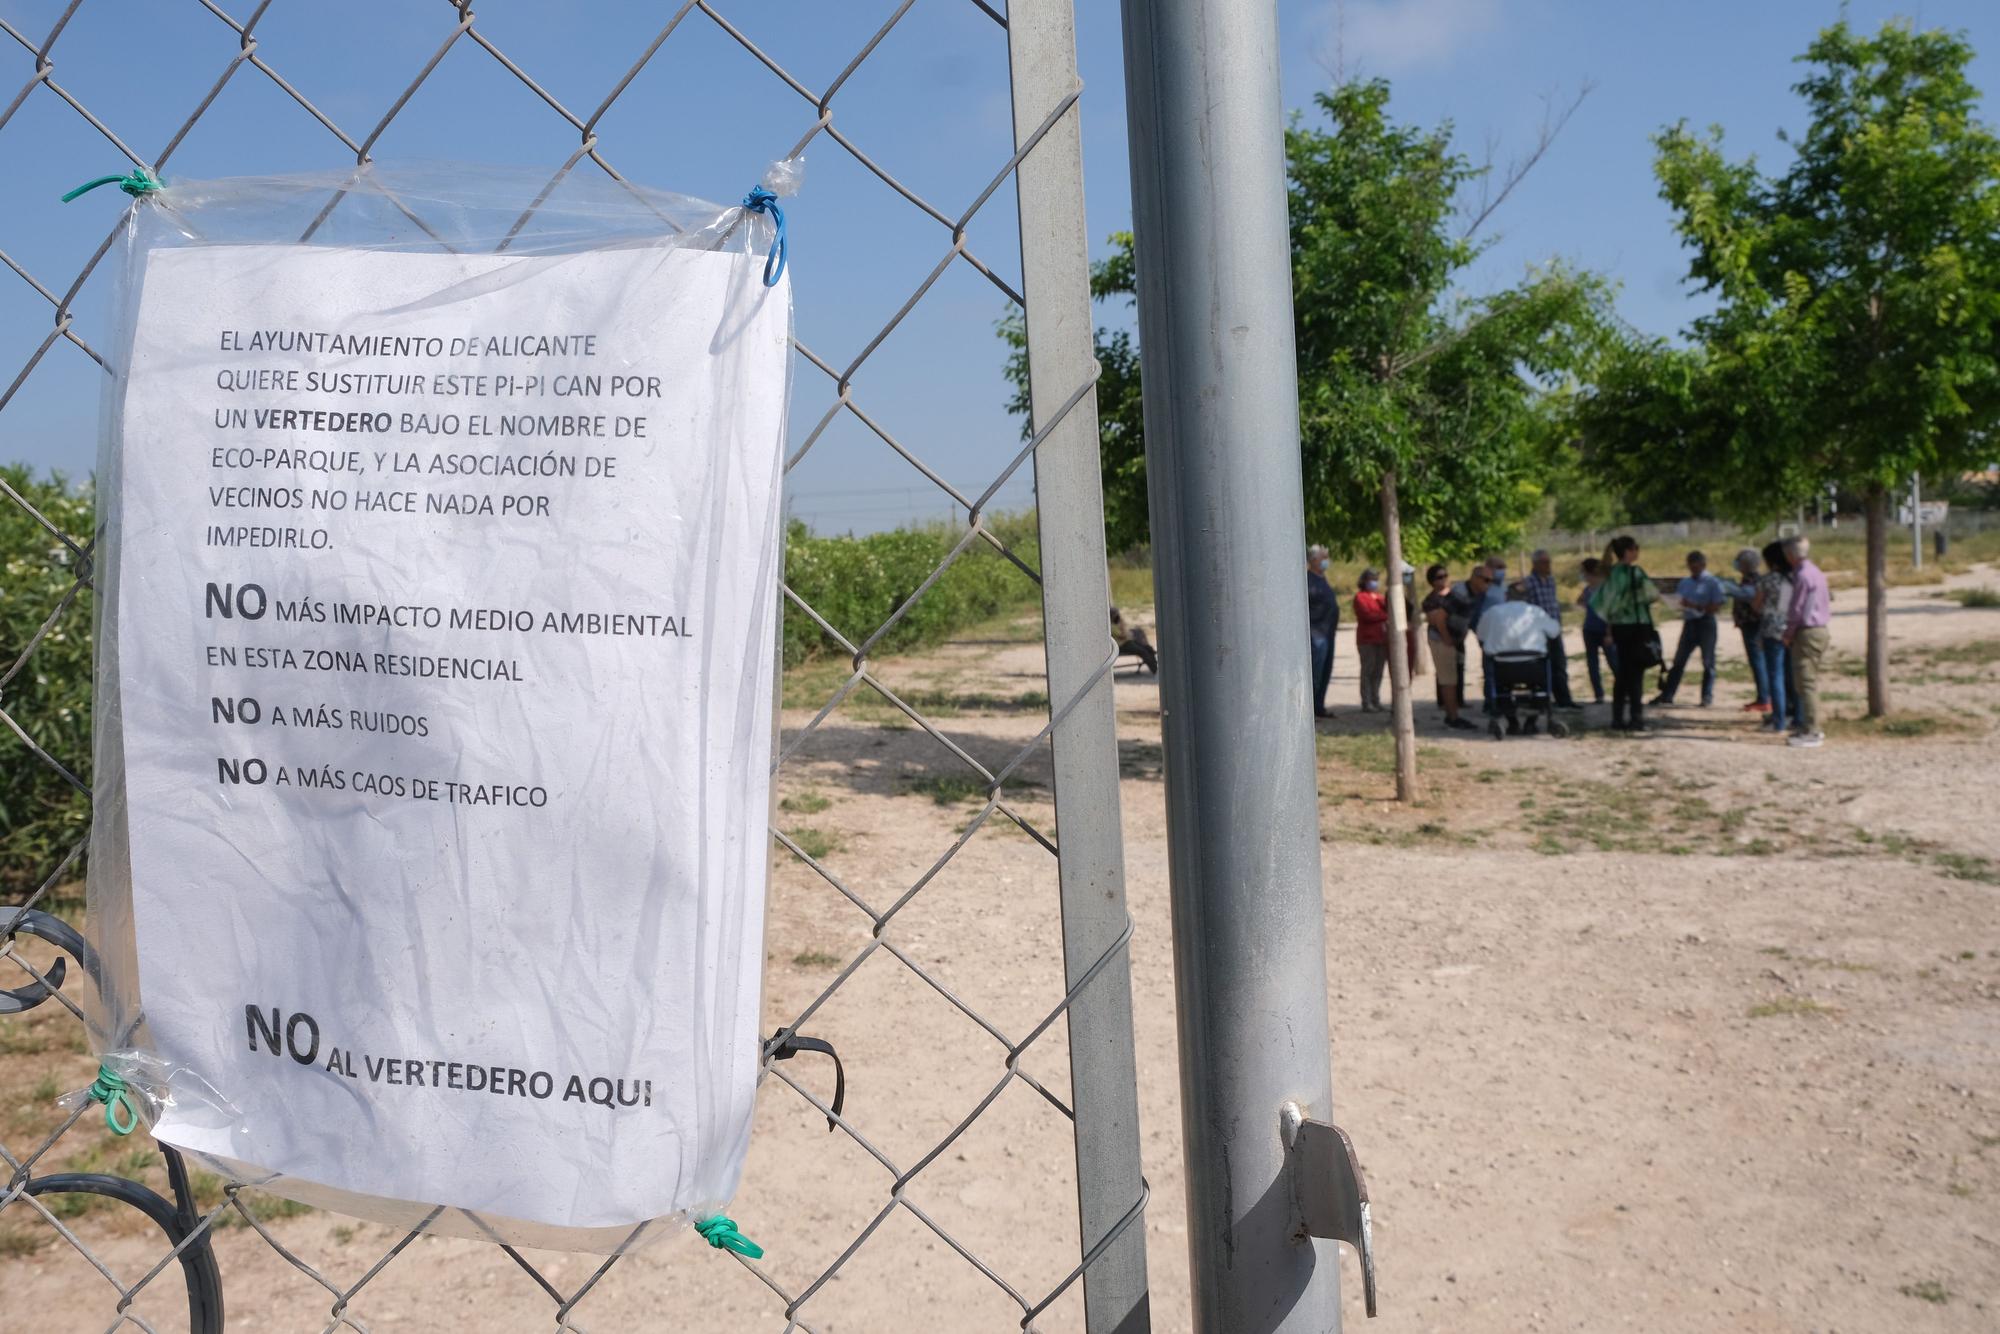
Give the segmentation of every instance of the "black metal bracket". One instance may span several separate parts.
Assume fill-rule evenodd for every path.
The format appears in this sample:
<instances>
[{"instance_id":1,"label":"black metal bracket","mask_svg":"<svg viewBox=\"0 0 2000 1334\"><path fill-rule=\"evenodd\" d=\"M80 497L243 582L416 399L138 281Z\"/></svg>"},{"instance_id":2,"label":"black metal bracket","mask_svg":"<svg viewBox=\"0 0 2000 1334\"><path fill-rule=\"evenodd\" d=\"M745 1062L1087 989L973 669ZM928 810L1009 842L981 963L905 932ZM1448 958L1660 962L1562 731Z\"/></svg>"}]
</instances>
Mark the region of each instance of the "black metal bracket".
<instances>
[{"instance_id":1,"label":"black metal bracket","mask_svg":"<svg viewBox=\"0 0 2000 1334\"><path fill-rule=\"evenodd\" d=\"M4 930L7 935L26 934L45 940L68 953L94 978L97 974L95 952L81 933L60 918L44 911L31 909L18 912L6 923ZM20 1013L44 1003L62 984L67 974L67 961L58 957L46 973L47 983L36 981L20 988L0 989L0 1014Z\"/></svg>"},{"instance_id":2,"label":"black metal bracket","mask_svg":"<svg viewBox=\"0 0 2000 1334\"><path fill-rule=\"evenodd\" d=\"M30 1179L24 1188L27 1195L82 1193L103 1196L138 1210L153 1222L179 1252L178 1256L188 1296L190 1334L224 1334L224 1305L219 1269L211 1244L212 1228L204 1229L185 1165L177 1151L164 1144L158 1146L166 1161L170 1185L176 1199L171 1202L140 1182L107 1174L85 1173L59 1173Z\"/></svg>"},{"instance_id":3,"label":"black metal bracket","mask_svg":"<svg viewBox=\"0 0 2000 1334\"><path fill-rule=\"evenodd\" d=\"M1361 1265L1366 1315L1371 1318L1377 1316L1377 1287L1369 1202L1365 1179L1348 1134L1336 1125L1311 1119L1297 1103L1286 1103L1281 1114L1281 1129L1302 1235L1343 1241L1353 1248Z\"/></svg>"},{"instance_id":4,"label":"black metal bracket","mask_svg":"<svg viewBox=\"0 0 2000 1334\"><path fill-rule=\"evenodd\" d=\"M159 1143L167 1168L172 1202L139 1181L103 1173L55 1173L27 1179L21 1186L25 1195L88 1194L104 1197L138 1210L153 1222L176 1248L188 1297L190 1334L222 1334L224 1305L219 1269L211 1243L213 1228L205 1228L185 1163L175 1148ZM10 938L18 933L38 937L66 952L93 981L99 977L97 955L83 935L61 918L33 909L16 912L0 926ZM46 1003L67 979L67 961L58 957L43 975L47 980L0 991L0 1014L20 1013Z\"/></svg>"}]
</instances>

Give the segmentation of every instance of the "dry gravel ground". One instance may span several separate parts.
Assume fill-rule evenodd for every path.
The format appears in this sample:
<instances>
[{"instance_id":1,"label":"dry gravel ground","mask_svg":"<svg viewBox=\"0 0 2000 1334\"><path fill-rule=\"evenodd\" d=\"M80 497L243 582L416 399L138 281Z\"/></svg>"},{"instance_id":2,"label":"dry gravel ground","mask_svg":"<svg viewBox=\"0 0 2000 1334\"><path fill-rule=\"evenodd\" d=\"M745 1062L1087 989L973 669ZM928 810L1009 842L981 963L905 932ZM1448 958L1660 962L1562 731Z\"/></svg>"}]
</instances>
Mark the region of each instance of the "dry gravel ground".
<instances>
[{"instance_id":1,"label":"dry gravel ground","mask_svg":"<svg viewBox=\"0 0 2000 1334\"><path fill-rule=\"evenodd\" d=\"M1390 803L1381 722L1356 714L1351 643L1339 649L1335 721L1319 743L1337 1101L1371 1177L1386 1330L1989 1331L2000 1327L2000 768L2000 617L1911 588L1894 595L1901 725L1838 724L1824 750L1795 752L1750 733L1740 652L1724 635L1725 680L1716 708L1663 711L1660 736L1505 742L1443 733L1421 709L1428 802L1413 811ZM1030 835L997 821L981 828L899 913L875 950L867 917L803 864L781 867L772 896L766 1026L792 1019L851 969L803 1028L837 1043L848 1064L848 1115L892 1171L776 1080L764 1087L746 1182L732 1213L769 1248L768 1273L795 1294L813 1283L889 1204L892 1190L1005 1077L1007 1054L1062 997L1054 860ZM895 1208L799 1314L820 1331L1014 1329L1034 1303L1075 1263L1073 1163L1061 1113L1019 1079L903 1186L903 1199L994 1271L984 1276L908 1209ZM783 772L781 823L859 898L882 911L922 878L980 809L941 744L860 698L828 718ZM1186 1329L1188 1305L1157 694L1150 677L1118 678L1125 822L1155 1329ZM504 1253L472 1243L425 1238L403 1251L356 1296L345 1317L371 1330L546 1330L550 1303ZM991 766L1015 754L1046 721L1038 650L1025 623L883 668L956 743ZM588 1328L783 1329L782 1302L734 1263L678 1235L627 1259L575 1309ZM115 1320L111 1288L18 1203L0 1214L0 1324L11 1330L100 1330ZM90 1078L67 1017L45 1010L0 1029L0 1139L19 1147L51 1120L48 1096ZM241 1225L219 1235L232 1330L318 1329L334 1299ZM270 1233L344 1289L396 1242L381 1228L314 1213L273 1218ZM162 1247L112 1210L66 1219L122 1277L143 1273ZM1839 599L1832 710L1860 714L1858 592ZM159 1177L156 1164L86 1123L51 1158ZM1066 1099L1068 1051L1060 1022L1025 1050L1020 1069ZM1044 751L1022 766L1013 809L1053 835ZM161 1330L185 1325L168 1279L134 1308ZM572 1290L597 1266L590 1256L534 1256L554 1284ZM1036 1327L1081 1328L1073 1287ZM785 1072L826 1097L830 1072L805 1058ZM789 702L823 699L838 681L808 673ZM1353 1260L1342 1256L1352 1328L1360 1328ZM1954 583L1999 583L1987 568ZM813 709L790 707L793 735Z\"/></svg>"}]
</instances>

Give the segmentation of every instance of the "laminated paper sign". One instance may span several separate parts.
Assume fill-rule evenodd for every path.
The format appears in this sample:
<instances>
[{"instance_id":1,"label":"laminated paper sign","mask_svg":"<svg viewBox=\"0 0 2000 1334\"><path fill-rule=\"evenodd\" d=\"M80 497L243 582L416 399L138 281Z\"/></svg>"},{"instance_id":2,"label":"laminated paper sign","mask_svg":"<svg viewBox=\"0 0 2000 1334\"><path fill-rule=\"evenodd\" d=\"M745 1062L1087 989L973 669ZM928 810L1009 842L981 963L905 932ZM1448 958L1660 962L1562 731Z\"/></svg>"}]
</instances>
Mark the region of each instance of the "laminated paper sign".
<instances>
[{"instance_id":1,"label":"laminated paper sign","mask_svg":"<svg viewBox=\"0 0 2000 1334\"><path fill-rule=\"evenodd\" d=\"M762 285L762 255L641 244L556 255L406 253L309 245L192 245L139 252L130 350L105 475L109 574L100 678L99 827L94 873L130 893L92 896L128 916L136 970L135 1070L157 1070L158 1138L288 1192L403 1218L441 1205L492 1220L597 1230L720 1207L733 1192L748 1139L757 1064L789 289Z\"/></svg>"}]
</instances>

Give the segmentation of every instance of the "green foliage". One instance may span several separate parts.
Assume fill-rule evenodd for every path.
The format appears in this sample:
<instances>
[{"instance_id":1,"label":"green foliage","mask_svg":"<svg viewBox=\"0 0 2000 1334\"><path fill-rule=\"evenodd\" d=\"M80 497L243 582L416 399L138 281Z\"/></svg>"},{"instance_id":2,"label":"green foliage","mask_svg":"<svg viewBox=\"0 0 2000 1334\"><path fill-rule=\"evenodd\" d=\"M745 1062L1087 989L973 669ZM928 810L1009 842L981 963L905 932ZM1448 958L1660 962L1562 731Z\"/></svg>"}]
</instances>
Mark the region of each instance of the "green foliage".
<instances>
[{"instance_id":1,"label":"green foliage","mask_svg":"<svg viewBox=\"0 0 2000 1334\"><path fill-rule=\"evenodd\" d=\"M1430 132L1397 125L1387 116L1387 83L1349 84L1317 100L1329 127L1293 126L1286 135L1304 475L1312 536L1350 556L1380 546L1378 492L1385 471L1397 471L1406 546L1416 552L1452 556L1506 544L1535 513L1561 457L1551 446L1562 415L1550 411L1551 397L1597 341L1606 293L1601 280L1558 267L1531 274L1516 288L1478 299L1454 297L1456 280L1482 248L1458 229L1462 190L1484 174L1452 150L1449 126ZM1145 540L1147 519L1139 353L1128 331L1101 327L1095 335L1107 545L1123 551ZM1113 252L1092 267L1093 298L1130 303L1135 292L1132 235L1112 235ZM1002 323L1015 413L1027 414L1025 333L1017 317Z\"/></svg>"},{"instance_id":2,"label":"green foliage","mask_svg":"<svg viewBox=\"0 0 2000 1334\"><path fill-rule=\"evenodd\" d=\"M92 596L80 589L0 695L0 706L42 748L87 783L90 769L91 635ZM31 752L11 729L0 729L0 897L16 898L48 876L89 829L88 799ZM10 669L75 586L82 558L11 499L0 494L0 675ZM78 545L89 542L93 527L93 495L89 485L73 486L58 474L38 479L21 467L0 468L0 478Z\"/></svg>"},{"instance_id":3,"label":"green foliage","mask_svg":"<svg viewBox=\"0 0 2000 1334\"><path fill-rule=\"evenodd\" d=\"M1753 160L1728 161L1719 128L1700 136L1681 124L1658 135L1657 175L1692 257L1690 277L1717 305L1691 326L1696 350L1634 349L1630 379L1652 382L1653 396L1635 395L1598 425L1659 473L1685 474L1716 512L1759 523L1828 481L1856 491L1899 485L1917 471L1949 474L1987 462L2000 412L2000 140L1972 115L1979 94L1966 75L1974 52L1962 36L1894 21L1867 38L1840 22L1823 31L1801 58L1809 72L1796 86L1810 117L1784 174L1766 177Z\"/></svg>"},{"instance_id":4,"label":"green foliage","mask_svg":"<svg viewBox=\"0 0 2000 1334\"><path fill-rule=\"evenodd\" d=\"M821 537L795 521L786 535L786 585L857 647L915 593L964 536L962 529L943 524L893 530L860 537ZM974 539L874 650L883 653L933 643L966 626L1033 602L1040 592L1035 582L982 539ZM792 667L820 654L844 651L795 605L787 605L784 620L784 662ZM1001 540L1032 568L1039 561L1033 516L1002 516L988 520Z\"/></svg>"},{"instance_id":5,"label":"green foliage","mask_svg":"<svg viewBox=\"0 0 2000 1334\"><path fill-rule=\"evenodd\" d=\"M1308 527L1348 553L1374 545L1381 525L1380 486L1385 473L1396 477L1406 550L1447 557L1467 555L1511 541L1541 504L1570 376L1594 355L1606 323L1608 289L1601 279L1557 265L1530 272L1519 286L1476 299L1457 295L1457 278L1484 250L1463 223L1463 191L1486 173L1453 149L1449 123L1429 130L1398 124L1388 114L1389 86L1381 80L1348 84L1315 99L1329 126L1323 130L1295 122L1287 133L1292 249Z\"/></svg>"},{"instance_id":6,"label":"green foliage","mask_svg":"<svg viewBox=\"0 0 2000 1334\"><path fill-rule=\"evenodd\" d=\"M1097 386L1097 406L1107 550L1122 553L1145 545L1149 530L1139 358L1137 347L1129 330L1101 327L1094 331L1094 351L1101 370ZM1110 235L1111 255L1092 264L1091 291L1095 301L1123 301L1129 313L1136 296L1132 232L1124 231ZM1025 324L1018 310L1001 321L997 330L1009 349L1004 371L1013 391L1007 409L1023 419L1023 439L1032 437Z\"/></svg>"},{"instance_id":7,"label":"green foliage","mask_svg":"<svg viewBox=\"0 0 2000 1334\"><path fill-rule=\"evenodd\" d=\"M1870 38L1840 22L1822 31L1800 60L1809 71L1795 87L1810 117L1783 174L1768 177L1753 160L1726 159L1719 128L1697 135L1682 123L1657 136L1656 173L1691 257L1690 280L1714 300L1714 310L1691 323L1691 351L1639 343L1628 348L1581 413L1591 452L1613 485L1677 487L1714 513L1759 524L1829 482L1884 503L1885 492L1917 473L1950 475L1987 462L2000 416L2000 138L1972 115L1979 96L1967 73L1974 54L1964 36L1891 21ZM1871 591L1871 662L1886 664L1881 598ZM1886 681L1870 677L1871 712L1886 709ZM1871 568L1881 569L1880 531L1872 538Z\"/></svg>"}]
</instances>

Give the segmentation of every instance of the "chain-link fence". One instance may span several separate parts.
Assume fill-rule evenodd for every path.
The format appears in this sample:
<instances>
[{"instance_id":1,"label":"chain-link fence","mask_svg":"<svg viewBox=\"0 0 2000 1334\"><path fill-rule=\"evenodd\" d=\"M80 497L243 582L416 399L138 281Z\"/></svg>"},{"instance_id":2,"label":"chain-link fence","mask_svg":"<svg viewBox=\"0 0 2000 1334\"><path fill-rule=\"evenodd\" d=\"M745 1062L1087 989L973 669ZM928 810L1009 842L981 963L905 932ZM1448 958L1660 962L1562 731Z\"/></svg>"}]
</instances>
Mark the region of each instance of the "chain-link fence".
<instances>
[{"instance_id":1,"label":"chain-link fence","mask_svg":"<svg viewBox=\"0 0 2000 1334\"><path fill-rule=\"evenodd\" d=\"M1132 1333L1147 1327L1144 1234L1118 799L1082 208L1078 94L1070 0L915 0L841 7L842 49L806 53L827 75L808 78L770 36L775 6L694 0L646 22L564 7L524 44L470 3L312 6L197 0L145 7L143 23L177 25L173 57L106 63L109 27L139 20L111 0L76 0L0 24L20 86L0 115L0 151L25 137L74 143L78 180L124 162L172 177L204 130L259 117L256 170L367 162L398 131L420 151L471 143L544 155L552 176L591 171L680 188L661 138L696 139L742 163L746 185L764 162L808 152L877 183L870 216L843 220L841 236L919 256L914 285L877 294L886 318L848 347L799 345L788 473L839 450L890 450L960 513L950 553L879 626L840 626L788 588L788 616L808 618L824 637L814 669L788 675L778 785L804 805L837 783L854 795L813 830L779 815L764 1090L739 1215L769 1249L760 1262L698 1250L684 1237L607 1258L530 1253L332 1219L188 1171L172 1153L106 1135L94 1105L57 1106L93 1067L77 996L90 986L91 954L76 930L83 833L51 846L0 915L0 1160L0 1284L9 1329L209 1329L240 1328L587 1328L680 1317L727 1329L1081 1328ZM1045 647L1045 691L1020 693L997 718L882 662L877 650L957 561L1000 558L1040 585L1041 620L1022 636ZM1028 337L1033 429L962 482L869 386L884 349L955 333L991 344L995 313L1020 308ZM6 766L40 766L88 797L87 737L72 715L20 703L77 662L52 650L89 633L92 534L31 489L3 488L39 536L42 555L6 570L6 599L41 598L22 641L0 645L0 715L11 737ZM962 103L1009 106L977 180L950 198L913 184L840 115L855 91L922 48L921 24L971 21L1005 77L954 76ZM16 190L0 228L0 256L18 279L0 307L4 415L47 429L45 381L93 415L74 368L104 359L81 311L104 283L115 226L73 272L12 243L10 224L56 202ZM743 104L663 129L617 115L636 87L681 49L738 61ZM783 1059L799 1034L834 1036L847 1062L848 1098L837 1114L827 1072ZM317 75L319 43L369 46L376 20L384 32L360 85ZM1033 476L1039 541L1012 542L992 511ZM971 797L933 820L902 815L912 778ZM808 261L793 270L802 313L822 290ZM915 87L897 108L913 121L938 113ZM106 87L132 122L92 107ZM842 840L877 844L869 858L842 858ZM994 220L1012 183L1019 217ZM998 901L1031 905L995 926Z\"/></svg>"}]
</instances>

